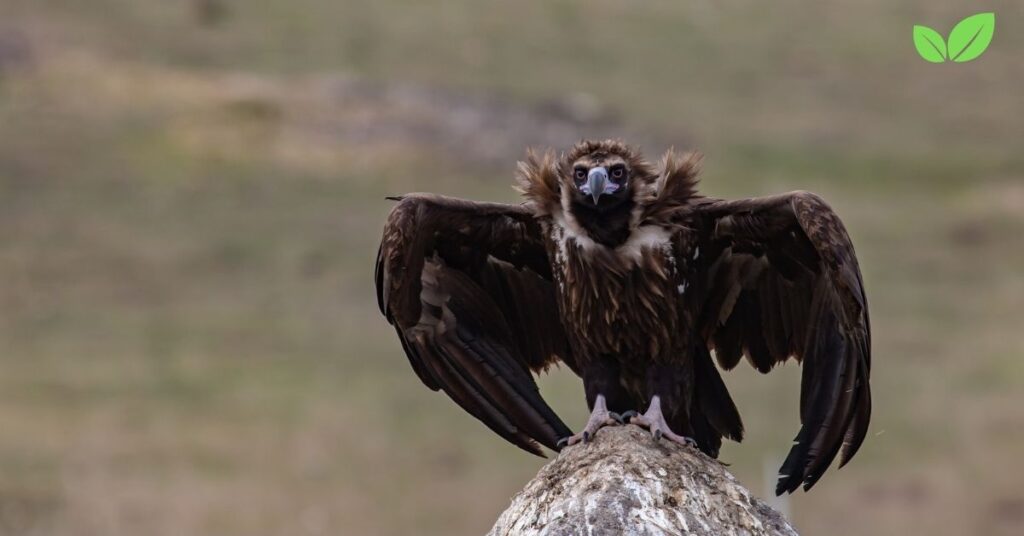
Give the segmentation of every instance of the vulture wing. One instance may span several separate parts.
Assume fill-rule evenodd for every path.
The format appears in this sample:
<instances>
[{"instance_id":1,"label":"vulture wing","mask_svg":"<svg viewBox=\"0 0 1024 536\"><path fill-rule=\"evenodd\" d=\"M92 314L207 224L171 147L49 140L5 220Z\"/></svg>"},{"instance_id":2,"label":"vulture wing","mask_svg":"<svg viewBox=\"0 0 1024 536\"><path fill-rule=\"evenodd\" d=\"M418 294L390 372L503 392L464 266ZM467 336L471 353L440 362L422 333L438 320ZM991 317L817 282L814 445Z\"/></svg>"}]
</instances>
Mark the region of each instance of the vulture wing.
<instances>
[{"instance_id":1,"label":"vulture wing","mask_svg":"<svg viewBox=\"0 0 1024 536\"><path fill-rule=\"evenodd\" d=\"M743 355L762 374L791 356L803 363L800 408L801 428L781 469L776 493L791 492L801 485L810 490L842 449L841 466L853 457L865 438L871 413L870 373L870 324L862 278L851 241L840 219L820 197L804 191L776 196L736 201L701 199L695 205L696 222L702 230L698 264L704 299L699 318L701 333L724 369L734 368Z\"/></svg>"},{"instance_id":2,"label":"vulture wing","mask_svg":"<svg viewBox=\"0 0 1024 536\"><path fill-rule=\"evenodd\" d=\"M473 202L427 194L412 194L401 197L387 220L376 264L376 286L380 310L395 327L403 348L419 378L432 390L442 390L464 409L507 440L532 454L543 455L537 442L555 451L558 440L572 433L541 397L531 371L540 371L559 358L573 367L566 338L557 311L556 296L540 226L527 209L521 206Z\"/></svg>"}]
</instances>

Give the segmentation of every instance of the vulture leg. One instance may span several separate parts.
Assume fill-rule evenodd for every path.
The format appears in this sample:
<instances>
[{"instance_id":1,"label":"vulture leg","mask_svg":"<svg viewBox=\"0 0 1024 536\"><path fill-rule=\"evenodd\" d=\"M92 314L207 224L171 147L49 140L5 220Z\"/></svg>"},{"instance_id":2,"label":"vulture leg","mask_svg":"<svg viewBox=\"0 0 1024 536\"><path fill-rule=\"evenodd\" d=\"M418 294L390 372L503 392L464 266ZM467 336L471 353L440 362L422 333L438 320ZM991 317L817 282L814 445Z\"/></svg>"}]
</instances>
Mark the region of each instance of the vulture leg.
<instances>
[{"instance_id":1,"label":"vulture leg","mask_svg":"<svg viewBox=\"0 0 1024 536\"><path fill-rule=\"evenodd\" d=\"M589 442L597 431L604 426L624 423L623 417L617 413L634 406L631 402L627 392L623 388L620 381L621 366L618 360L610 356L601 356L587 363L583 373L584 387L587 403L592 412L583 431L570 437L564 438L559 442L559 447L566 445L572 445L582 442ZM614 410L609 412L609 406Z\"/></svg>"},{"instance_id":2,"label":"vulture leg","mask_svg":"<svg viewBox=\"0 0 1024 536\"><path fill-rule=\"evenodd\" d=\"M581 442L590 442L599 429L605 426L622 423L622 417L616 413L608 411L604 395L598 393L591 414L583 431L568 437L561 439L558 443L558 447L574 445Z\"/></svg>"},{"instance_id":3,"label":"vulture leg","mask_svg":"<svg viewBox=\"0 0 1024 536\"><path fill-rule=\"evenodd\" d=\"M662 412L661 405L661 398L656 395L652 397L650 405L646 412L642 415L632 416L629 417L629 423L638 425L648 429L656 441L663 437L672 441L682 444L697 447L696 441L692 438L676 434L669 427Z\"/></svg>"}]
</instances>

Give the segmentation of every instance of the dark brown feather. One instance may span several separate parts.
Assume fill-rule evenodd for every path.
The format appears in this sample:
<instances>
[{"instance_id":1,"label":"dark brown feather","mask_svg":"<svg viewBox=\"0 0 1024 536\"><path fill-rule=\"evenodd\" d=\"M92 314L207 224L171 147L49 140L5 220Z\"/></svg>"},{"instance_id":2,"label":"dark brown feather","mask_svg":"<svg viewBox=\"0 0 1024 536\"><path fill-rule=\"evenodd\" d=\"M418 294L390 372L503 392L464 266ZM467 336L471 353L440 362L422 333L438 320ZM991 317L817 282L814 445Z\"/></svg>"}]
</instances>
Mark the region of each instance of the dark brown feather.
<instances>
[{"instance_id":1,"label":"dark brown feather","mask_svg":"<svg viewBox=\"0 0 1024 536\"><path fill-rule=\"evenodd\" d=\"M646 190L639 201L643 208L640 218L640 224L668 224L679 211L690 204L697 195L698 177L703 156L699 153L688 153L681 156L675 153L674 149L670 149L663 156L657 181L652 188Z\"/></svg>"},{"instance_id":2,"label":"dark brown feather","mask_svg":"<svg viewBox=\"0 0 1024 536\"><path fill-rule=\"evenodd\" d=\"M549 150L539 154L532 149L527 151L526 159L517 163L516 188L531 206L533 213L538 216L545 216L551 214L558 209L559 199L560 181L558 171L558 161L554 153Z\"/></svg>"},{"instance_id":3,"label":"dark brown feather","mask_svg":"<svg viewBox=\"0 0 1024 536\"><path fill-rule=\"evenodd\" d=\"M791 356L803 363L800 410L802 427L780 472L777 493L791 492L801 485L807 490L815 484L841 450L845 464L863 442L870 419L870 328L862 280L850 239L837 216L820 197L803 191L771 197L737 201L698 199L693 204L695 226L706 231L705 251L718 252L708 261L700 331L724 368L735 365L739 346L758 371L765 372Z\"/></svg>"},{"instance_id":4,"label":"dark brown feather","mask_svg":"<svg viewBox=\"0 0 1024 536\"><path fill-rule=\"evenodd\" d=\"M385 315L394 324L403 348L419 378L430 388L444 390L454 401L500 435L530 453L541 454L537 442L555 450L557 441L571 432L542 399L530 371L543 370L559 358L573 366L564 331L558 318L550 267L540 229L528 208L518 206L471 202L424 194L405 195L393 210L386 225L375 272L378 300Z\"/></svg>"}]
</instances>

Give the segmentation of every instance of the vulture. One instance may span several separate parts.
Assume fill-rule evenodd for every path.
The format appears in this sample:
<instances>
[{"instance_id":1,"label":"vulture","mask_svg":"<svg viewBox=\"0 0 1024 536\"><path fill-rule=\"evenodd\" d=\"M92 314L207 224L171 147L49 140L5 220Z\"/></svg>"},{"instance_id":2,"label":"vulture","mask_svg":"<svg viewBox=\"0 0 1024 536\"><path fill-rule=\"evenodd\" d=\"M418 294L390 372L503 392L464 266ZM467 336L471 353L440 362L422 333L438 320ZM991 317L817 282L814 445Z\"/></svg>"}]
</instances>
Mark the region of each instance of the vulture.
<instances>
[{"instance_id":1,"label":"vulture","mask_svg":"<svg viewBox=\"0 0 1024 536\"><path fill-rule=\"evenodd\" d=\"M394 329L414 372L429 389L443 391L457 404L503 438L526 451L543 456L541 445L553 450L590 441L602 426L623 424L647 428L655 439L691 445L716 458L724 438L741 441L744 426L718 369L729 371L744 359L762 374L791 358L802 365L799 411L801 425L778 475L776 494L811 488L839 454L841 467L853 457L865 438L871 413L869 313L862 278L851 240L838 216L820 196L804 191L738 201L701 196L696 189L701 155L670 151L654 166L635 148L617 140L583 141L563 153L529 151L518 167L517 188L525 200L520 204L477 202L423 193L388 198L398 202L388 216L376 261L375 280L379 308ZM541 397L533 375L561 362L581 378L590 417L581 431L574 434Z\"/></svg>"}]
</instances>

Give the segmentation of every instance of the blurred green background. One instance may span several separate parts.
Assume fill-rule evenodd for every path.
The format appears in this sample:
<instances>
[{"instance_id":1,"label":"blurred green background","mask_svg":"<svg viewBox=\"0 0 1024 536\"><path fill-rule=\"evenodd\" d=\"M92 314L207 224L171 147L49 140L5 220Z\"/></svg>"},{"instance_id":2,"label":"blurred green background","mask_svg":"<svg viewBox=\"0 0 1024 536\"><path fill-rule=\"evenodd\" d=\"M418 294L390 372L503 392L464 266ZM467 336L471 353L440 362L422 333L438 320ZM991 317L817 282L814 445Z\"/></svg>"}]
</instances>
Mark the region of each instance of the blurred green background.
<instances>
[{"instance_id":1,"label":"blurred green background","mask_svg":"<svg viewBox=\"0 0 1024 536\"><path fill-rule=\"evenodd\" d=\"M1018 1L563 1L97 0L0 0L0 534L152 535L482 534L542 462L506 444L449 401L419 384L373 300L372 263L391 194L422 190L479 199L513 201L512 173L526 146L565 148L581 137L613 135L644 146L652 158L669 145L706 152L703 191L716 196L751 196L804 188L824 195L845 220L861 257L874 321L874 420L868 440L853 463L789 502L792 519L807 534L1022 534L1024 524L1024 173L1024 6ZM766 463L772 472L796 430L799 368L789 365L766 377L740 369L725 377L746 421L749 440L722 453L742 482L761 493ZM957 20L979 11L997 12L996 36L987 54L972 63L929 65L913 51L911 27L922 23L946 34ZM563 369L541 380L546 397L575 429L586 417L580 383Z\"/></svg>"}]
</instances>

